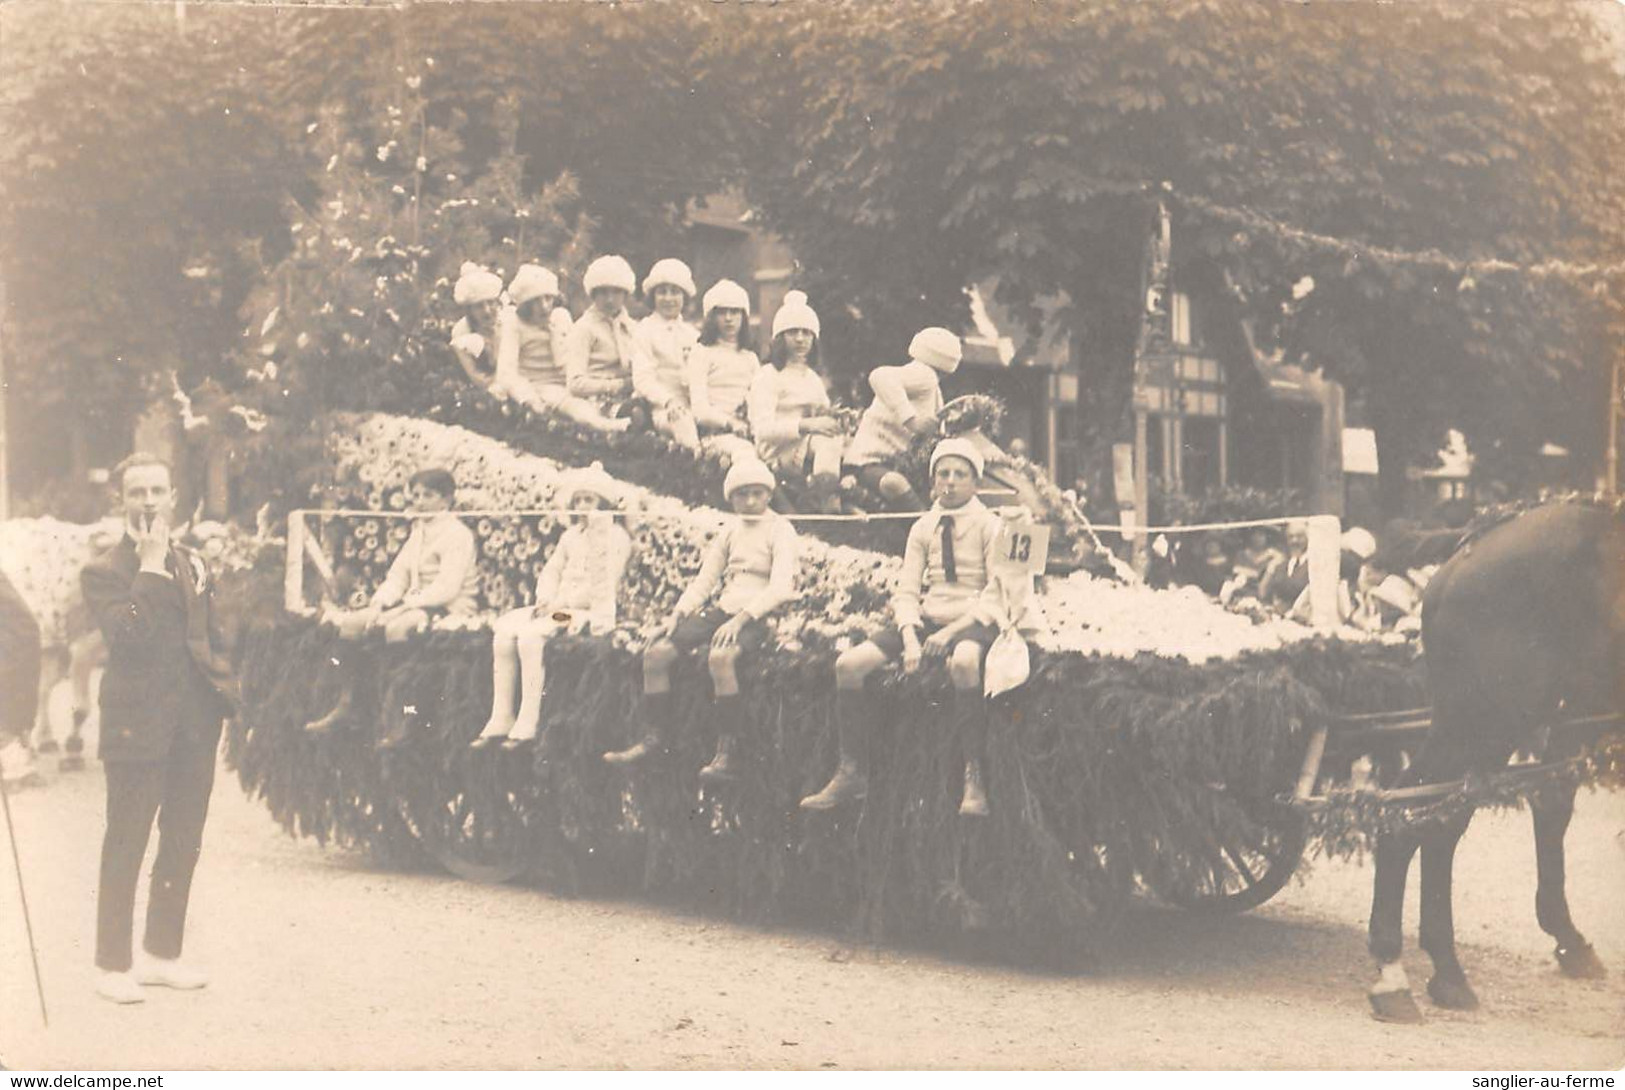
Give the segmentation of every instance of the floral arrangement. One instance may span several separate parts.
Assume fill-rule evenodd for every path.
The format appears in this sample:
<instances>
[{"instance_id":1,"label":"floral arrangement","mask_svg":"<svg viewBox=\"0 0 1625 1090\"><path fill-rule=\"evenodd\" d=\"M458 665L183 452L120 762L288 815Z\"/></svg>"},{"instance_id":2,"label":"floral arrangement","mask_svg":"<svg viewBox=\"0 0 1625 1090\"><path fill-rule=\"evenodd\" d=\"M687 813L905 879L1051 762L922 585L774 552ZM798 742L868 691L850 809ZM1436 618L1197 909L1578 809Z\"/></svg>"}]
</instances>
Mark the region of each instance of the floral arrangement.
<instances>
[{"instance_id":1,"label":"floral arrangement","mask_svg":"<svg viewBox=\"0 0 1625 1090\"><path fill-rule=\"evenodd\" d=\"M549 459L521 453L466 429L424 420L379 414L339 419L330 451L338 482L325 500L332 506L384 511L404 508L404 486L413 472L428 465L448 468L459 482L458 508L483 512L473 524L481 546L481 595L486 617L445 623L447 627L477 627L488 622L489 614L530 602L534 581L563 525L555 514L508 516L499 512L560 508L565 498L557 494L565 467ZM1048 579L1039 599L1054 627L1035 639L1046 650L1127 658L1144 653L1198 663L1294 644L1315 635L1310 627L1279 618L1260 623L1227 610L1193 588L1159 590L1076 572L1063 579ZM887 622L887 605L900 563L895 557L868 550L829 544L802 534L800 596L776 618L776 632L782 647L842 645ZM643 629L664 618L700 563L704 542L727 518L715 508L694 507L625 482L617 482L636 550L622 587L620 643L637 642ZM370 593L409 530L408 520L362 519L345 529L335 520L338 563L356 567L357 593ZM1366 639L1352 628L1345 638Z\"/></svg>"}]
</instances>

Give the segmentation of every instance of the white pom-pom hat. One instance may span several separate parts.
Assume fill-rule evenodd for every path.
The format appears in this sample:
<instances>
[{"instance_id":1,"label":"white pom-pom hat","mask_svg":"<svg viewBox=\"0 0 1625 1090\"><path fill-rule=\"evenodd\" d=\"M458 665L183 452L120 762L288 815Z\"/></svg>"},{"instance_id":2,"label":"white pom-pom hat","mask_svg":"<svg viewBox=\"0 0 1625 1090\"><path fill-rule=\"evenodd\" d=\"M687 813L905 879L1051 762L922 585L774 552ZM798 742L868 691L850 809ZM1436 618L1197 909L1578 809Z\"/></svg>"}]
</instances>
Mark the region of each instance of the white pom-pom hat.
<instances>
[{"instance_id":1,"label":"white pom-pom hat","mask_svg":"<svg viewBox=\"0 0 1625 1090\"><path fill-rule=\"evenodd\" d=\"M951 374L956 371L962 359L963 352L961 339L949 330L941 327L929 327L919 331L911 340L909 351L911 358L925 363L941 373Z\"/></svg>"},{"instance_id":2,"label":"white pom-pom hat","mask_svg":"<svg viewBox=\"0 0 1625 1090\"><path fill-rule=\"evenodd\" d=\"M703 313L707 315L713 310L718 308L742 310L748 316L750 312L750 298L746 289L732 280L725 279L716 283L705 293L702 303Z\"/></svg>"},{"instance_id":3,"label":"white pom-pom hat","mask_svg":"<svg viewBox=\"0 0 1625 1090\"><path fill-rule=\"evenodd\" d=\"M500 277L472 261L462 263L459 278L454 287L454 301L460 305L471 305L499 299L504 288Z\"/></svg>"},{"instance_id":4,"label":"white pom-pom hat","mask_svg":"<svg viewBox=\"0 0 1625 1090\"><path fill-rule=\"evenodd\" d=\"M757 485L765 487L771 491L776 489L776 480L771 470L757 458L741 458L733 463L725 477L724 486L724 497L730 499L735 491L746 486Z\"/></svg>"},{"instance_id":5,"label":"white pom-pom hat","mask_svg":"<svg viewBox=\"0 0 1625 1090\"><path fill-rule=\"evenodd\" d=\"M555 495L566 502L583 492L592 494L612 506L618 503L619 484L603 470L601 463L595 462L588 466L569 470L561 474Z\"/></svg>"},{"instance_id":6,"label":"white pom-pom hat","mask_svg":"<svg viewBox=\"0 0 1625 1090\"><path fill-rule=\"evenodd\" d=\"M661 285L674 286L681 290L691 299L698 294L690 268L681 260L674 258L664 258L655 263L644 280L643 287L645 294L651 296L654 288Z\"/></svg>"},{"instance_id":7,"label":"white pom-pom hat","mask_svg":"<svg viewBox=\"0 0 1625 1090\"><path fill-rule=\"evenodd\" d=\"M632 294L636 289L636 276L630 264L623 258L617 255L605 255L594 259L589 265L584 275L583 284L589 295L598 288L604 287L617 288Z\"/></svg>"},{"instance_id":8,"label":"white pom-pom hat","mask_svg":"<svg viewBox=\"0 0 1625 1090\"><path fill-rule=\"evenodd\" d=\"M550 270L541 266L529 263L521 265L508 287L509 298L516 306L544 296L557 296L561 295L559 279L556 274Z\"/></svg>"},{"instance_id":9,"label":"white pom-pom hat","mask_svg":"<svg viewBox=\"0 0 1625 1090\"><path fill-rule=\"evenodd\" d=\"M946 439L938 443L931 454L929 468L933 476L940 460L950 456L963 458L971 464L977 477L982 477L985 466L985 460L981 451L972 443L965 439L956 437Z\"/></svg>"},{"instance_id":10,"label":"white pom-pom hat","mask_svg":"<svg viewBox=\"0 0 1625 1090\"><path fill-rule=\"evenodd\" d=\"M773 320L772 334L775 338L786 330L799 329L808 330L816 336L820 336L820 325L818 316L808 303L806 294L798 290L793 290L787 293Z\"/></svg>"}]
</instances>

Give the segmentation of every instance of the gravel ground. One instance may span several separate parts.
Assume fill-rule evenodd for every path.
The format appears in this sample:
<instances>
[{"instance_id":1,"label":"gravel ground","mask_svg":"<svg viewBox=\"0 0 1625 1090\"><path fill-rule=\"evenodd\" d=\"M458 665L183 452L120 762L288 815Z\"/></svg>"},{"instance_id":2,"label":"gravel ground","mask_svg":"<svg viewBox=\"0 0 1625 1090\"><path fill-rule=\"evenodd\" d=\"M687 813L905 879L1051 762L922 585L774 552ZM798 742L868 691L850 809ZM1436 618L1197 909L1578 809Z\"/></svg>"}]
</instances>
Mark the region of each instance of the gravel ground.
<instances>
[{"instance_id":1,"label":"gravel ground","mask_svg":"<svg viewBox=\"0 0 1625 1090\"><path fill-rule=\"evenodd\" d=\"M102 775L97 765L11 799L53 1022L41 1028L9 856L0 861L0 1063L15 1069L386 1068L1277 1068L1618 1069L1625 1055L1625 794L1583 794L1568 840L1572 911L1615 974L1602 983L1563 980L1533 917L1534 855L1527 814L1480 814L1463 841L1457 863L1457 930L1483 1009L1469 1014L1432 1010L1419 1028L1375 1024L1362 994L1371 974L1363 943L1371 874L1365 865L1319 861L1265 908L1245 916L1207 920L1148 907L1133 918L1107 963L1088 975L1045 975L891 949L853 948L826 934L751 929L629 902L562 899L535 888L478 886L433 873L376 872L355 856L287 838L222 768L194 895L188 951L213 972L213 986L196 994L151 990L146 1004L119 1009L93 996L92 944L97 855L103 815ZM1406 963L1418 987L1428 976L1426 956L1409 949ZM1415 874L1406 931L1415 936Z\"/></svg>"}]
</instances>

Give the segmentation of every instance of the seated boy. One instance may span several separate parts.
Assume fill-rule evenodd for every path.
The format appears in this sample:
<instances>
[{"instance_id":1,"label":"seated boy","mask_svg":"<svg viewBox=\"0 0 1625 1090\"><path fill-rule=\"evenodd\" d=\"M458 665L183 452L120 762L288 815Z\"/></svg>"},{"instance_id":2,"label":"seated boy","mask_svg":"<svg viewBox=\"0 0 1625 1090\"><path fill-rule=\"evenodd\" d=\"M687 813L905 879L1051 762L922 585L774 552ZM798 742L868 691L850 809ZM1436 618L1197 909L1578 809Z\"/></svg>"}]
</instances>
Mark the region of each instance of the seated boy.
<instances>
[{"instance_id":1,"label":"seated boy","mask_svg":"<svg viewBox=\"0 0 1625 1090\"><path fill-rule=\"evenodd\" d=\"M872 673L900 656L905 671L914 672L925 657L947 658L954 696L953 718L966 758L965 784L960 813L972 817L988 813L982 761L987 725L987 707L982 688L982 659L999 633L993 624L1001 609L996 586L990 581L1001 520L977 499L977 487L985 464L979 450L967 440L955 438L941 441L931 455L930 468L936 502L910 529L892 608L895 624L840 655L836 661L837 719L840 760L834 776L820 792L800 800L802 809L825 810L865 797L867 790L865 747L875 714L864 684Z\"/></svg>"},{"instance_id":2,"label":"seated boy","mask_svg":"<svg viewBox=\"0 0 1625 1090\"><path fill-rule=\"evenodd\" d=\"M684 592L662 630L643 655L644 691L644 736L627 750L604 754L607 763L630 765L663 748L674 712L669 673L680 654L709 645L708 664L713 683L714 713L718 736L715 758L699 773L701 780L720 781L734 778L737 773L736 743L744 724L737 665L741 652L758 650L770 637L763 618L793 598L797 567L797 536L789 521L769 509L776 481L768 467L756 459L739 459L728 469L723 489L737 517L711 540L699 573Z\"/></svg>"},{"instance_id":3,"label":"seated boy","mask_svg":"<svg viewBox=\"0 0 1625 1090\"><path fill-rule=\"evenodd\" d=\"M451 511L455 498L455 480L448 470L433 468L414 473L409 483L412 510L427 517L418 520L367 606L358 610L328 610L323 618L336 625L342 639L357 640L369 631L382 630L387 642L398 643L429 627L434 618L447 615L466 616L476 612L478 587L477 550L473 532ZM348 685L335 708L321 718L307 724L306 729L315 733L327 730L348 713L352 695Z\"/></svg>"}]
</instances>

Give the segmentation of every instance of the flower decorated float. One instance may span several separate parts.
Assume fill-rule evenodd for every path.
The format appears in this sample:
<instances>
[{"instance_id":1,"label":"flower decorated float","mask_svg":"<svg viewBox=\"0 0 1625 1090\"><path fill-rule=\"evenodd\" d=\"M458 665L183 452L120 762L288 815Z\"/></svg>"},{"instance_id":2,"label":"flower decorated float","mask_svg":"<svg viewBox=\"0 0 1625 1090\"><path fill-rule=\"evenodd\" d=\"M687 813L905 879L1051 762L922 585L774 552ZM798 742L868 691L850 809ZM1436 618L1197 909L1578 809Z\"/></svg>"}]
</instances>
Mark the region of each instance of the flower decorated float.
<instances>
[{"instance_id":1,"label":"flower decorated float","mask_svg":"<svg viewBox=\"0 0 1625 1090\"><path fill-rule=\"evenodd\" d=\"M860 806L813 815L795 806L834 765L832 658L883 622L898 559L802 535L797 599L772 620L776 646L744 662L746 776L723 789L701 788L695 776L715 744L703 661L686 664L675 679L680 721L667 755L629 775L600 758L633 740L641 686L637 655L692 573L723 514L620 480L618 501L635 544L612 633L549 642L542 751L470 751L490 703L490 618L523 602L559 532L563 464L462 428L419 418L373 415L337 419L328 446L332 477L316 509L294 515L301 553L325 559L288 568L289 610L250 630L243 649L245 712L229 731L229 753L241 777L291 832L400 854L428 850L462 874L493 879L534 869L566 887L615 888L710 905L743 917L857 925L867 935L993 933L1045 950L1086 950L1130 897L1145 890L1174 903L1249 906L1279 889L1304 847L1303 823L1283 806L1311 730L1338 712L1380 711L1420 703L1415 649L1279 621L1257 624L1192 591L1161 591L1080 571L1042 579L1040 599L1050 625L1034 646L1030 681L999 700L989 751L990 817L957 815L958 744L942 726L949 688L941 667L882 678L883 729L873 738L871 792ZM343 643L314 611L319 596L342 602L370 594L407 532L402 488L424 465L448 467L459 481L458 507L480 541L479 615L441 624L408 643ZM358 665L361 679L349 721L324 736L304 730ZM374 743L387 733L406 741L380 754Z\"/></svg>"}]
</instances>

